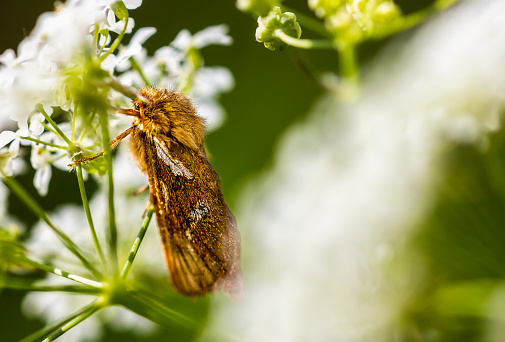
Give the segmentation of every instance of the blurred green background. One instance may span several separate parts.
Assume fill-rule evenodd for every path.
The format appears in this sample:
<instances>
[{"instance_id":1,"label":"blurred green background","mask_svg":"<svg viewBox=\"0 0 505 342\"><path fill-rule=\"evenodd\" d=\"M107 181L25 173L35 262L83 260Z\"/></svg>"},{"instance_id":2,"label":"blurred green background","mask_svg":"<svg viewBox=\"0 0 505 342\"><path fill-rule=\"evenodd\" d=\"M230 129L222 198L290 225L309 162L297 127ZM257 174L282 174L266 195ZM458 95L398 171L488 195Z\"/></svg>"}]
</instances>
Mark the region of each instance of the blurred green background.
<instances>
[{"instance_id":1,"label":"blurred green background","mask_svg":"<svg viewBox=\"0 0 505 342\"><path fill-rule=\"evenodd\" d=\"M130 14L135 20L136 28L152 26L159 30L145 45L150 53L172 41L180 30L185 28L194 33L210 25L227 23L235 43L230 47L212 46L202 50L206 65L222 65L230 69L235 77L235 88L221 98L227 114L225 125L207 137L207 143L215 169L222 178L223 190L232 210L242 185L251 177L267 167L271 162L277 139L287 126L303 118L322 92L297 66L296 59L305 58L319 71L337 69L337 57L334 51L298 51L290 48L281 53L269 51L255 41L254 34L257 25L254 17L236 10L234 1L215 0L165 1L145 0L142 6ZM444 332L432 340L443 341L476 341L484 321L473 306L463 314L449 317L443 310L438 314L424 299L432 296L438 286L447 282L505 278L504 251L505 243L503 206L505 199L503 132L499 132L491 138L490 148L486 153L473 146L459 146L447 161L447 174L441 177L439 200L424 224L416 242L427 251L430 278L426 280L426 288L421 291L417 302L413 303L411 316L405 318L408 324L428 333L434 329ZM39 14L52 9L53 1L31 0L7 1L0 1L0 51L13 48L31 31ZM0 341L15 341L43 326L42 322L24 319L20 311L20 303L24 293L20 291L4 290L0 295ZM42 200L35 192L32 185L33 174L24 175L19 178L46 210L51 210L61 203L81 203L74 175L53 169L54 174L48 196ZM9 199L9 210L29 225L37 220L12 195ZM366 43L359 48L360 61L364 66L388 41ZM397 2L407 14L433 2L427 0L402 0ZM305 0L284 1L286 6L311 16ZM108 331L104 341L135 341L134 337ZM145 341L165 340L171 332L162 331ZM301 37L314 37L310 32L304 31ZM420 336L418 340L431 340Z\"/></svg>"}]
</instances>

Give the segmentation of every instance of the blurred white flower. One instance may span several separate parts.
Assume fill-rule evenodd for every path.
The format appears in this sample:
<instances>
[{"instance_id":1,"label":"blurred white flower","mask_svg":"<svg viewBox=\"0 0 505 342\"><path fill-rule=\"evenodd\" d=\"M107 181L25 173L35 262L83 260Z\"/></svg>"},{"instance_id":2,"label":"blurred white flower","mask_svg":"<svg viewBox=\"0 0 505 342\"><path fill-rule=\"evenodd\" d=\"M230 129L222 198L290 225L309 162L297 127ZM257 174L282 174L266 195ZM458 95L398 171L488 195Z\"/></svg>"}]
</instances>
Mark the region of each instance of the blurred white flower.
<instances>
[{"instance_id":1,"label":"blurred white flower","mask_svg":"<svg viewBox=\"0 0 505 342\"><path fill-rule=\"evenodd\" d=\"M505 62L505 2L496 0L463 2L416 32L408 44L403 39L376 61L364 78L361 97L355 104L343 105L330 97L322 98L306 121L291 128L281 141L273 169L245 189L238 221L243 225L245 293L242 298L216 308L215 319L204 339L216 331L226 331L214 340L226 340L227 335L238 341L390 341L409 302L423 276L423 265L415 250L405 248L417 222L429 208L442 153L455 139L466 142L485 139L485 134L496 127L498 109L505 108Z\"/></svg>"},{"instance_id":2,"label":"blurred white flower","mask_svg":"<svg viewBox=\"0 0 505 342\"><path fill-rule=\"evenodd\" d=\"M32 146L31 153L31 158L30 160L32 165L36 171L34 176L33 183L38 192L42 196L47 195L49 184L52 174L51 164L52 164L54 158L53 154L46 149L40 146L36 145Z\"/></svg>"},{"instance_id":3,"label":"blurred white flower","mask_svg":"<svg viewBox=\"0 0 505 342\"><path fill-rule=\"evenodd\" d=\"M19 149L21 144L26 146L35 144L34 142L21 138L25 137L36 138L45 130L42 124L41 124L44 120L44 116L39 113L34 115L30 119L30 126L26 129L20 129L16 132L6 130L0 133L0 149L10 143L9 148L9 152L13 158L17 157L19 153Z\"/></svg>"},{"instance_id":4,"label":"blurred white flower","mask_svg":"<svg viewBox=\"0 0 505 342\"><path fill-rule=\"evenodd\" d=\"M149 38L156 33L156 28L152 27L145 27L137 30L130 40L129 44L122 48L121 48L117 57L117 71L124 71L131 68L131 63L127 60L131 57L135 57L142 52L143 48L142 46L145 42ZM147 53L144 48L145 55Z\"/></svg>"},{"instance_id":5,"label":"blurred white flower","mask_svg":"<svg viewBox=\"0 0 505 342\"><path fill-rule=\"evenodd\" d=\"M200 31L193 35L187 30L181 30L174 40L170 45L182 51L187 51L191 48L195 48L200 49L207 46L212 45L230 45L233 43L233 39L227 34L229 29L227 25L223 24L208 27L201 31Z\"/></svg>"},{"instance_id":6,"label":"blurred white flower","mask_svg":"<svg viewBox=\"0 0 505 342\"><path fill-rule=\"evenodd\" d=\"M34 110L36 104L57 105L60 100L54 95L59 93L61 87L62 77L57 71L69 66L75 56L81 54L85 51L92 51L91 45L92 37L87 33L90 25L105 20L100 6L94 1L68 1L65 5L61 5L57 11L47 12L41 15L31 33L20 43L16 57L11 49L3 53L0 61L3 65L0 69L0 117L9 117L22 125Z\"/></svg>"},{"instance_id":7,"label":"blurred white flower","mask_svg":"<svg viewBox=\"0 0 505 342\"><path fill-rule=\"evenodd\" d=\"M218 100L219 96L223 93L228 92L234 87L234 79L230 70L224 67L217 66L219 67L203 67L197 70L196 74L194 77L193 86L191 90L191 96L196 104L198 114L206 119L207 127L208 131L212 131L221 126L224 120L225 112Z\"/></svg>"}]
</instances>

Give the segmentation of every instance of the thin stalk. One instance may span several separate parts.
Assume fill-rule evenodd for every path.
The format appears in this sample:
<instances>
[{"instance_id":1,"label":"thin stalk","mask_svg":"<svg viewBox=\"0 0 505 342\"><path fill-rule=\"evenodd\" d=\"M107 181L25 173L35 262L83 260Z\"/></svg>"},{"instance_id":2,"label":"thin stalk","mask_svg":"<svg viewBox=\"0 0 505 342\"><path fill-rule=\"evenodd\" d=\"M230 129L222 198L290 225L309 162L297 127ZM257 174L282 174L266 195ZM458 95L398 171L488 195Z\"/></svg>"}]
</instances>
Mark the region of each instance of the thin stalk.
<instances>
[{"instance_id":1,"label":"thin stalk","mask_svg":"<svg viewBox=\"0 0 505 342\"><path fill-rule=\"evenodd\" d=\"M151 205L140 230L135 240L121 273L121 278L125 279L129 272L137 253L141 243L147 231L150 222L154 212L154 206Z\"/></svg>"},{"instance_id":2,"label":"thin stalk","mask_svg":"<svg viewBox=\"0 0 505 342\"><path fill-rule=\"evenodd\" d=\"M99 242L94 225L87 196L83 178L82 167L79 163L77 166L77 175L80 192L83 205L89 226L95 247L96 250L100 258L104 270L107 270L107 264L105 256Z\"/></svg>"},{"instance_id":3,"label":"thin stalk","mask_svg":"<svg viewBox=\"0 0 505 342\"><path fill-rule=\"evenodd\" d=\"M90 306L79 315L74 318L67 323L66 323L48 336L43 342L48 342L55 341L59 337L91 316L98 311L103 308L103 300L98 299L94 304Z\"/></svg>"},{"instance_id":4,"label":"thin stalk","mask_svg":"<svg viewBox=\"0 0 505 342\"><path fill-rule=\"evenodd\" d=\"M42 339L46 337L56 330L61 328L61 327L77 317L81 315L97 305L97 299L95 301L87 305L75 312L66 317L65 317L50 324L21 340L20 342L38 342Z\"/></svg>"},{"instance_id":5,"label":"thin stalk","mask_svg":"<svg viewBox=\"0 0 505 342\"><path fill-rule=\"evenodd\" d=\"M386 30L377 32L376 34L372 34L371 39L380 39L397 33L415 26L425 21L429 17L436 13L441 11L446 8L440 6L439 2L436 2L426 8L413 13L406 16L397 21L397 23L390 26L390 28Z\"/></svg>"},{"instance_id":6,"label":"thin stalk","mask_svg":"<svg viewBox=\"0 0 505 342\"><path fill-rule=\"evenodd\" d=\"M104 36L104 42L100 47L99 52L98 50L97 56L100 56L102 54L105 47L107 43L107 36Z\"/></svg>"},{"instance_id":7,"label":"thin stalk","mask_svg":"<svg viewBox=\"0 0 505 342\"><path fill-rule=\"evenodd\" d=\"M47 142L37 139L29 137L21 137L19 138L23 139L35 142L35 143L44 145L60 149L68 150L68 147L51 143Z\"/></svg>"},{"instance_id":8,"label":"thin stalk","mask_svg":"<svg viewBox=\"0 0 505 342\"><path fill-rule=\"evenodd\" d=\"M108 83L109 87L110 86L115 90L133 100L143 99L143 97L131 87L127 87L122 84L113 78L110 78L110 80Z\"/></svg>"},{"instance_id":9,"label":"thin stalk","mask_svg":"<svg viewBox=\"0 0 505 342\"><path fill-rule=\"evenodd\" d=\"M152 84L150 82L144 73L139 65L133 57L130 57L129 59L133 70L137 71L140 76L147 87L148 86Z\"/></svg>"},{"instance_id":10,"label":"thin stalk","mask_svg":"<svg viewBox=\"0 0 505 342\"><path fill-rule=\"evenodd\" d=\"M123 298L125 299L118 304L120 304L134 312L151 320L156 322L161 325L166 325L166 321L174 321L186 327L194 327L196 324L194 320L174 310L168 308L161 304L156 300L150 298L144 294L137 292L131 292L130 296Z\"/></svg>"},{"instance_id":11,"label":"thin stalk","mask_svg":"<svg viewBox=\"0 0 505 342\"><path fill-rule=\"evenodd\" d=\"M75 135L76 121L77 111L78 107L76 102L74 100L74 110L72 116L71 136L72 142L75 142L76 134Z\"/></svg>"},{"instance_id":12,"label":"thin stalk","mask_svg":"<svg viewBox=\"0 0 505 342\"><path fill-rule=\"evenodd\" d=\"M339 63L341 75L346 79L354 84L358 84L358 71L355 53L354 45L350 44L343 44L339 51Z\"/></svg>"},{"instance_id":13,"label":"thin stalk","mask_svg":"<svg viewBox=\"0 0 505 342\"><path fill-rule=\"evenodd\" d=\"M286 12L286 11L294 13L298 22L304 29L306 28L312 31L328 38L333 39L333 35L326 30L324 26L321 22L302 13L294 10L288 7L283 5L282 8L282 12Z\"/></svg>"},{"instance_id":14,"label":"thin stalk","mask_svg":"<svg viewBox=\"0 0 505 342\"><path fill-rule=\"evenodd\" d=\"M9 280L0 283L1 287L6 288L18 290L23 290L43 292L64 292L80 294L85 294L96 295L104 292L100 289L96 288L91 288L87 286L68 285L62 286L55 286L39 285L17 281Z\"/></svg>"},{"instance_id":15,"label":"thin stalk","mask_svg":"<svg viewBox=\"0 0 505 342\"><path fill-rule=\"evenodd\" d=\"M335 49L335 44L331 41L327 40L323 40L301 39L292 37L283 32L280 28L274 31L274 35L285 43L291 46L304 49Z\"/></svg>"},{"instance_id":16,"label":"thin stalk","mask_svg":"<svg viewBox=\"0 0 505 342\"><path fill-rule=\"evenodd\" d=\"M37 110L41 112L44 116L45 118L51 125L55 130L60 137L70 146L73 146L73 144L66 136L61 130L58 126L52 119L44 110L42 105L38 105L37 108Z\"/></svg>"},{"instance_id":17,"label":"thin stalk","mask_svg":"<svg viewBox=\"0 0 505 342\"><path fill-rule=\"evenodd\" d=\"M99 110L99 119L102 135L102 140L106 162L107 170L108 204L108 223L109 227L108 232L108 238L109 250L111 261L111 270L114 277L118 274L117 235L117 229L115 219L114 192L112 157L111 150L109 142L110 140L106 109Z\"/></svg>"},{"instance_id":18,"label":"thin stalk","mask_svg":"<svg viewBox=\"0 0 505 342\"><path fill-rule=\"evenodd\" d=\"M99 124L99 122L96 126L89 129L82 130L80 135L77 141L78 144L82 143L82 141L92 133L95 133L98 128Z\"/></svg>"},{"instance_id":19,"label":"thin stalk","mask_svg":"<svg viewBox=\"0 0 505 342\"><path fill-rule=\"evenodd\" d=\"M118 37L116 38L111 47L105 54L100 57L99 58L99 62L103 62L111 53L115 51L115 50L119 45L124 36L125 33L127 28L128 23L128 19L127 17L124 21L124 26Z\"/></svg>"},{"instance_id":20,"label":"thin stalk","mask_svg":"<svg viewBox=\"0 0 505 342\"><path fill-rule=\"evenodd\" d=\"M99 35L99 26L96 22L95 24L93 34L93 48L94 46L96 50L96 47L98 43Z\"/></svg>"},{"instance_id":21,"label":"thin stalk","mask_svg":"<svg viewBox=\"0 0 505 342\"><path fill-rule=\"evenodd\" d=\"M48 126L45 122L41 122L41 123L45 129L55 134L55 135L59 135L58 134L55 130Z\"/></svg>"},{"instance_id":22,"label":"thin stalk","mask_svg":"<svg viewBox=\"0 0 505 342\"><path fill-rule=\"evenodd\" d=\"M28 258L24 258L23 261L28 264L43 271L51 273L76 282L90 286L96 288L103 288L104 286L102 283L82 277L62 270L33 260Z\"/></svg>"},{"instance_id":23,"label":"thin stalk","mask_svg":"<svg viewBox=\"0 0 505 342\"><path fill-rule=\"evenodd\" d=\"M55 232L66 248L70 250L74 255L80 259L82 263L93 275L99 279L102 277L100 273L84 256L82 252L76 244L61 230L51 221L44 211L39 205L14 178L3 175L2 181L10 188L12 192L16 194L19 199L36 215L41 219Z\"/></svg>"}]
</instances>

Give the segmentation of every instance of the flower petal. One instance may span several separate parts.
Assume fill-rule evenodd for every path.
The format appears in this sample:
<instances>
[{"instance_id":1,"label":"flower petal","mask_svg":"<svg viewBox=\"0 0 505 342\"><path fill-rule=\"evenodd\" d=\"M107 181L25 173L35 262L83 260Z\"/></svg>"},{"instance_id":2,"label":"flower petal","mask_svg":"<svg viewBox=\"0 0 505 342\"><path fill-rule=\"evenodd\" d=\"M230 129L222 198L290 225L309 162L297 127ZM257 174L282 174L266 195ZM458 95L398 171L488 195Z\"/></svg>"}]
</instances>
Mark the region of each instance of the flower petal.
<instances>
[{"instance_id":1,"label":"flower petal","mask_svg":"<svg viewBox=\"0 0 505 342\"><path fill-rule=\"evenodd\" d=\"M33 182L35 187L41 196L43 196L47 195L49 183L51 178L52 172L51 167L50 165L46 165L46 166L36 171L35 174Z\"/></svg>"},{"instance_id":2,"label":"flower petal","mask_svg":"<svg viewBox=\"0 0 505 342\"><path fill-rule=\"evenodd\" d=\"M10 131L4 131L0 133L0 148L4 147L6 145L16 138L17 136L18 135L14 132Z\"/></svg>"},{"instance_id":3,"label":"flower petal","mask_svg":"<svg viewBox=\"0 0 505 342\"><path fill-rule=\"evenodd\" d=\"M209 45L230 45L233 43L233 39L227 34L229 30L228 26L224 24L219 25L210 26L201 31L196 33L193 37L193 46L198 48L202 48Z\"/></svg>"}]
</instances>

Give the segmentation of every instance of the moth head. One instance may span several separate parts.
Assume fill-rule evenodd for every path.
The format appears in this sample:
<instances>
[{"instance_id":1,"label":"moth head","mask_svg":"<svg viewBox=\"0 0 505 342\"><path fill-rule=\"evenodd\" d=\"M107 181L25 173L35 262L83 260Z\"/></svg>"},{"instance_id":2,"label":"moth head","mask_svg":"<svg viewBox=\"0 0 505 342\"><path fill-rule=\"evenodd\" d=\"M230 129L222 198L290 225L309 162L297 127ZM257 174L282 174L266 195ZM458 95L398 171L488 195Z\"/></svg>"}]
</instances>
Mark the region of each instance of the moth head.
<instances>
[{"instance_id":1,"label":"moth head","mask_svg":"<svg viewBox=\"0 0 505 342\"><path fill-rule=\"evenodd\" d=\"M204 119L197 115L194 107L190 99L178 92L154 87L148 87L140 90L139 92L146 100L134 100L133 103L134 110L130 110L130 114L121 112L125 114L134 116L134 125L141 130L153 134L162 134L174 139L190 148L198 150L203 148L203 140L205 133L205 128Z\"/></svg>"}]
</instances>

